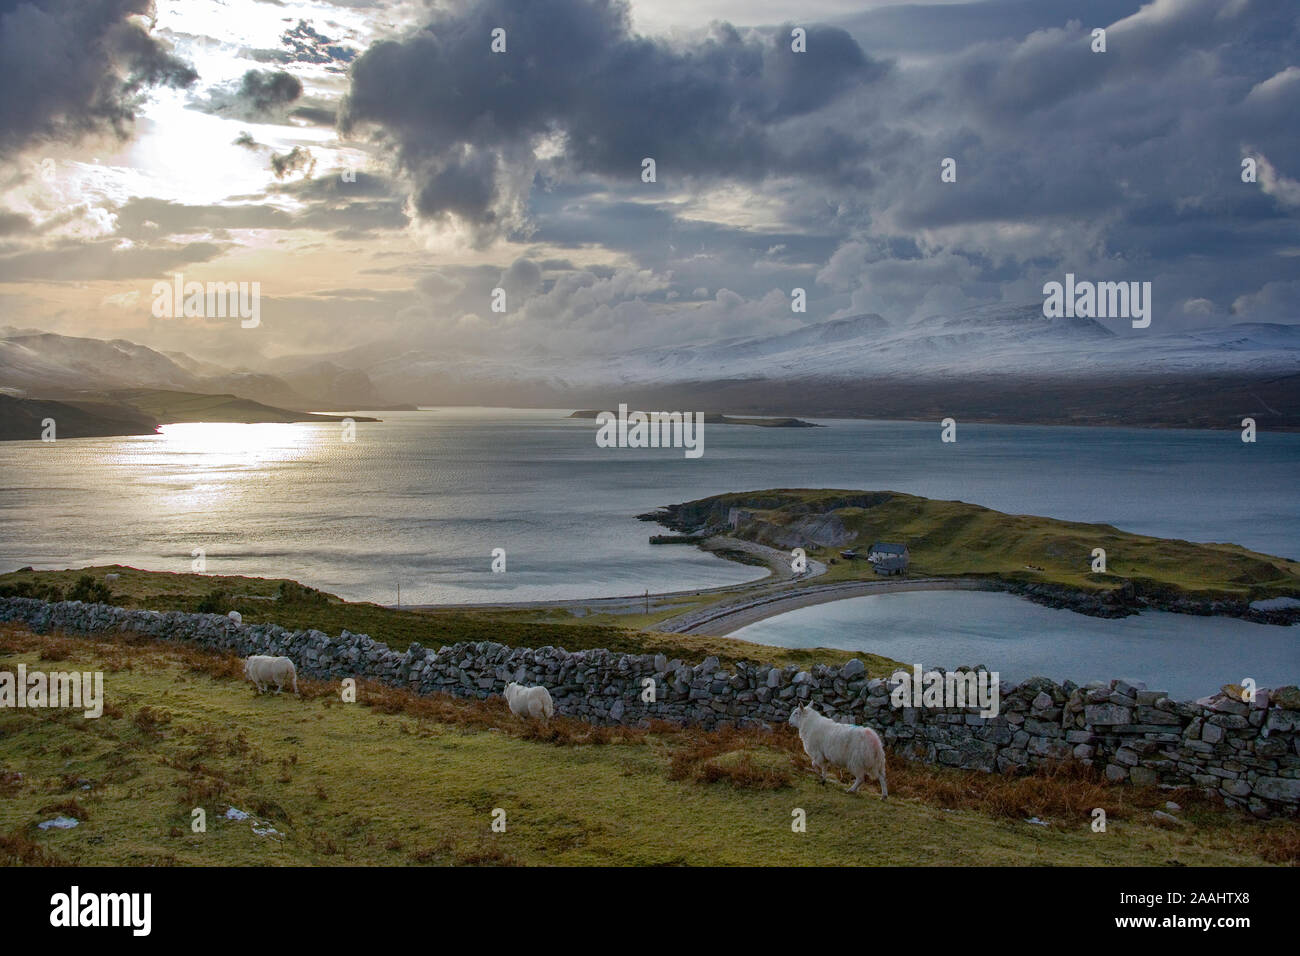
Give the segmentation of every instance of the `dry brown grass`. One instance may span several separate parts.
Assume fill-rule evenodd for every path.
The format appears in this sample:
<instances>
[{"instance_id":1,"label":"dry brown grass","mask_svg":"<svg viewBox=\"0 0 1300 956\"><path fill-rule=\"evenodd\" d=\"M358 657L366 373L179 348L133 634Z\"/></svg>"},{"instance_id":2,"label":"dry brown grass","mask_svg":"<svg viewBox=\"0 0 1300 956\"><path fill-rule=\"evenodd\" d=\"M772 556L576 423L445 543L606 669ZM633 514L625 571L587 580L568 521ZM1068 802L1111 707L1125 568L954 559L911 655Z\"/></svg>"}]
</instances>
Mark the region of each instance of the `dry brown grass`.
<instances>
[{"instance_id":1,"label":"dry brown grass","mask_svg":"<svg viewBox=\"0 0 1300 956\"><path fill-rule=\"evenodd\" d=\"M1090 818L1095 807L1104 809L1108 819L1129 819L1155 809L1163 809L1165 802L1173 799L1184 808L1210 809L1211 805L1196 789L1161 790L1156 788L1111 785L1097 769L1074 763L1060 764L1017 775L963 771L895 758L889 760L889 785L891 794L918 799L923 803L947 809L976 810L994 816L1012 819L1036 818L1073 826Z\"/></svg>"},{"instance_id":2,"label":"dry brown grass","mask_svg":"<svg viewBox=\"0 0 1300 956\"><path fill-rule=\"evenodd\" d=\"M408 857L411 862L424 865L495 866L518 866L523 864L516 857L502 850L492 834L481 831L473 843L461 844L449 837L442 840L436 845L412 852ZM401 849L399 845L389 849Z\"/></svg>"},{"instance_id":3,"label":"dry brown grass","mask_svg":"<svg viewBox=\"0 0 1300 956\"><path fill-rule=\"evenodd\" d=\"M22 787L24 782L24 777L22 773L16 771L12 772L0 771L0 797L5 796L12 796L18 792Z\"/></svg>"},{"instance_id":4,"label":"dry brown grass","mask_svg":"<svg viewBox=\"0 0 1300 956\"><path fill-rule=\"evenodd\" d=\"M705 762L698 769L696 779L706 783L725 782L739 789L766 790L781 789L792 785L793 778L789 769L764 763L753 751L740 751L726 753Z\"/></svg>"},{"instance_id":5,"label":"dry brown grass","mask_svg":"<svg viewBox=\"0 0 1300 956\"><path fill-rule=\"evenodd\" d=\"M161 737L162 733L161 729L171 722L171 714L164 709L151 707L146 705L138 710L132 722L147 737Z\"/></svg>"},{"instance_id":6,"label":"dry brown grass","mask_svg":"<svg viewBox=\"0 0 1300 956\"><path fill-rule=\"evenodd\" d=\"M1300 827L1291 822L1273 821L1262 825L1253 835L1253 845L1261 858L1272 863L1300 866Z\"/></svg>"},{"instance_id":7,"label":"dry brown grass","mask_svg":"<svg viewBox=\"0 0 1300 956\"><path fill-rule=\"evenodd\" d=\"M39 813L54 816L67 816L83 822L90 818L90 812L74 798L54 803L50 803L39 808Z\"/></svg>"},{"instance_id":8,"label":"dry brown grass","mask_svg":"<svg viewBox=\"0 0 1300 956\"><path fill-rule=\"evenodd\" d=\"M668 777L673 780L693 780L704 783L726 782L741 789L771 790L790 786L794 779L792 771L797 765L799 746L797 737L787 733L770 733L755 729L733 729L710 732L692 732L688 729L680 731L684 741L672 750L669 762Z\"/></svg>"},{"instance_id":9,"label":"dry brown grass","mask_svg":"<svg viewBox=\"0 0 1300 956\"><path fill-rule=\"evenodd\" d=\"M65 860L34 841L30 836L19 829L7 834L0 834L0 865L13 866L21 865L30 866L54 866L67 865Z\"/></svg>"}]
</instances>

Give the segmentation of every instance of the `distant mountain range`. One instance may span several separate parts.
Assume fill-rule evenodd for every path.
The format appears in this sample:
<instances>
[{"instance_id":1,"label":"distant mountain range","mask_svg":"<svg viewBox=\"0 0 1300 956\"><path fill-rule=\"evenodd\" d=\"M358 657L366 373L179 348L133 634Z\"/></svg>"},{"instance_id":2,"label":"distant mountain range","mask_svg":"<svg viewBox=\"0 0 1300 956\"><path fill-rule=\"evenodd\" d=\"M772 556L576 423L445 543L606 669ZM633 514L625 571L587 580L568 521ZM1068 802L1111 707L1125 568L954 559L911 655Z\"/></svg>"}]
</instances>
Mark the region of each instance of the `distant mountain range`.
<instances>
[{"instance_id":1,"label":"distant mountain range","mask_svg":"<svg viewBox=\"0 0 1300 956\"><path fill-rule=\"evenodd\" d=\"M615 386L654 386L740 379L852 382L871 377L899 378L1016 374L1072 379L1129 374L1160 376L1195 374L1253 375L1300 372L1300 326L1252 323L1199 332L1162 333L1138 329L1118 335L1092 319L1045 319L1039 306L1011 308L998 305L896 325L873 313L820 322L782 335L734 338L675 346L563 358L533 354L470 357L445 350L393 350L383 357L348 355L330 357L343 366L358 359L379 391L419 402L446 402L452 392L485 392L495 387L514 394L528 385L546 394Z\"/></svg>"},{"instance_id":2,"label":"distant mountain range","mask_svg":"<svg viewBox=\"0 0 1300 956\"><path fill-rule=\"evenodd\" d=\"M343 368L317 359L305 358L278 375L254 370L225 368L178 352L160 352L119 338L111 341L5 328L0 329L0 388L40 398L78 397L125 388L149 388L202 393L229 393L250 400L293 409L378 407L386 405L363 370Z\"/></svg>"},{"instance_id":3,"label":"distant mountain range","mask_svg":"<svg viewBox=\"0 0 1300 956\"><path fill-rule=\"evenodd\" d=\"M105 341L0 327L0 391L36 398L86 397L116 389L144 388L226 393L288 409L382 409L398 403L609 408L621 400L662 408L710 408L736 414L928 418L940 413L970 420L1100 423L1228 427L1233 416L1255 414L1275 427L1300 428L1300 325L1248 323L1197 331L1112 330L1091 319L1046 319L1039 305L1019 307L989 306L902 323L869 313L825 321L777 335L741 337L676 346L558 357L533 350L483 356L453 349L411 350L405 343L380 341L335 354L260 360L258 368L228 367L177 352L159 352L125 340Z\"/></svg>"}]
</instances>

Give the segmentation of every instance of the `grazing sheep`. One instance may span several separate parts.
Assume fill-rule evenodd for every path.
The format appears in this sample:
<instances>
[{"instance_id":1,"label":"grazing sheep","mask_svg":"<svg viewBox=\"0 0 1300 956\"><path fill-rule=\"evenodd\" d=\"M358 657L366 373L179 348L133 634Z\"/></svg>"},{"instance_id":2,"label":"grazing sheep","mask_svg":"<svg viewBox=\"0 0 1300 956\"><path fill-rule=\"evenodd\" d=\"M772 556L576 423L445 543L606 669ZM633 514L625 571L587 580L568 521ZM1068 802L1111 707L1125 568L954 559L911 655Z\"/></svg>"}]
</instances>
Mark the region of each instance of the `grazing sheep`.
<instances>
[{"instance_id":1,"label":"grazing sheep","mask_svg":"<svg viewBox=\"0 0 1300 956\"><path fill-rule=\"evenodd\" d=\"M227 617L235 623L238 624L242 624L242 615L237 610L232 610L228 612Z\"/></svg>"},{"instance_id":2,"label":"grazing sheep","mask_svg":"<svg viewBox=\"0 0 1300 956\"><path fill-rule=\"evenodd\" d=\"M114 584L118 582L120 577L119 573L109 573L104 576L104 582L107 584Z\"/></svg>"},{"instance_id":3,"label":"grazing sheep","mask_svg":"<svg viewBox=\"0 0 1300 956\"><path fill-rule=\"evenodd\" d=\"M855 793L868 777L879 780L883 798L887 798L886 769L886 758L880 738L872 728L838 723L816 712L809 703L795 708L791 713L788 722L797 728L805 750L824 783L826 776L826 763L846 767L855 777L855 783L847 789Z\"/></svg>"},{"instance_id":4,"label":"grazing sheep","mask_svg":"<svg viewBox=\"0 0 1300 956\"><path fill-rule=\"evenodd\" d=\"M526 687L512 681L505 688L503 694L512 713L523 718L539 718L548 719L554 715L555 708L549 691L543 686Z\"/></svg>"},{"instance_id":5,"label":"grazing sheep","mask_svg":"<svg viewBox=\"0 0 1300 956\"><path fill-rule=\"evenodd\" d=\"M291 684L295 696L300 696L297 685L295 665L290 658L259 655L254 655L245 659L244 673L246 678L254 683L259 694L263 693L271 682L277 685L277 693L280 693L286 684Z\"/></svg>"}]
</instances>

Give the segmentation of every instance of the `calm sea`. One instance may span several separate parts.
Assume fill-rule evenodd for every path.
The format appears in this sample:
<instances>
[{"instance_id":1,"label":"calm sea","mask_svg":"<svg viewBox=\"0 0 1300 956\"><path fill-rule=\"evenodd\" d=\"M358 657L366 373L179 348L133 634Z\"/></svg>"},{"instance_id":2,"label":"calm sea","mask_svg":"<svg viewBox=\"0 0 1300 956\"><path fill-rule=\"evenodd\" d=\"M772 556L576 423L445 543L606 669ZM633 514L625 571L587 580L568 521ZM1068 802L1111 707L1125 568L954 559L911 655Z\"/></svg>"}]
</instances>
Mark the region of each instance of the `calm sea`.
<instances>
[{"instance_id":1,"label":"calm sea","mask_svg":"<svg viewBox=\"0 0 1300 956\"><path fill-rule=\"evenodd\" d=\"M209 573L291 577L354 599L402 603L487 602L632 594L741 582L761 574L687 548L651 547L646 538L659 529L633 517L658 506L725 491L785 487L887 489L979 503L999 510L1109 523L1130 531L1201 541L1224 541L1300 558L1300 435L1261 434L1258 444L1243 445L1236 431L1215 432L960 425L957 443L942 444L938 424L830 420L815 430L706 425L704 457L688 460L679 449L597 449L594 422L566 419L567 411L454 408L383 414L383 423L357 425L356 442L344 443L338 424L174 425L158 436L0 443L0 569L122 563L156 570L189 571L194 548L204 550ZM492 551L505 550L507 573L491 573Z\"/></svg>"},{"instance_id":2,"label":"calm sea","mask_svg":"<svg viewBox=\"0 0 1300 956\"><path fill-rule=\"evenodd\" d=\"M730 636L761 643L789 647L831 646L881 654L923 669L983 664L1012 682L1036 675L1082 683L1119 677L1138 680L1183 700L1216 692L1223 684L1251 677L1259 688L1300 682L1300 628L1261 625L1230 618L1204 618L1156 612L1114 620L1094 618L1035 605L1010 594L975 592L912 592L857 598L797 610L744 627Z\"/></svg>"}]
</instances>

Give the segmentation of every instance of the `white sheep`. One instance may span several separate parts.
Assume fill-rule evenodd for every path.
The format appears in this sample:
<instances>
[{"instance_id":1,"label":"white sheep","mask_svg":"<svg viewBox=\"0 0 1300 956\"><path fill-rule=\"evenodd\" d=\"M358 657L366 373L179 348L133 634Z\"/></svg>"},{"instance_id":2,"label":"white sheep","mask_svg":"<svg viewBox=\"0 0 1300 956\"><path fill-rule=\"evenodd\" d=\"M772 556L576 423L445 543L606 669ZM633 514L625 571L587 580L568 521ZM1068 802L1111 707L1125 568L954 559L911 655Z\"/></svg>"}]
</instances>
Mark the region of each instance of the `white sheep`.
<instances>
[{"instance_id":1,"label":"white sheep","mask_svg":"<svg viewBox=\"0 0 1300 956\"><path fill-rule=\"evenodd\" d=\"M523 718L543 718L548 719L554 715L555 709L549 690L543 686L527 687L511 681L505 688L503 694L512 713Z\"/></svg>"},{"instance_id":2,"label":"white sheep","mask_svg":"<svg viewBox=\"0 0 1300 956\"><path fill-rule=\"evenodd\" d=\"M254 683L259 694L263 693L271 682L277 685L277 693L280 693L285 685L291 684L295 696L299 696L295 666L291 658L260 655L254 655L245 659L244 668L245 677Z\"/></svg>"},{"instance_id":3,"label":"white sheep","mask_svg":"<svg viewBox=\"0 0 1300 956\"><path fill-rule=\"evenodd\" d=\"M104 575L104 582L107 584L114 584L118 582L120 578L120 574L116 573L109 573Z\"/></svg>"},{"instance_id":4,"label":"white sheep","mask_svg":"<svg viewBox=\"0 0 1300 956\"><path fill-rule=\"evenodd\" d=\"M242 617L241 613L235 610L228 611L227 617L236 624L242 624Z\"/></svg>"},{"instance_id":5,"label":"white sheep","mask_svg":"<svg viewBox=\"0 0 1300 956\"><path fill-rule=\"evenodd\" d=\"M788 722L797 728L805 750L824 783L826 776L826 763L846 767L855 777L855 782L847 790L854 793L868 777L879 780L883 798L887 798L886 759L882 743L877 733L870 728L838 723L816 712L810 702L795 708L790 714Z\"/></svg>"}]
</instances>

